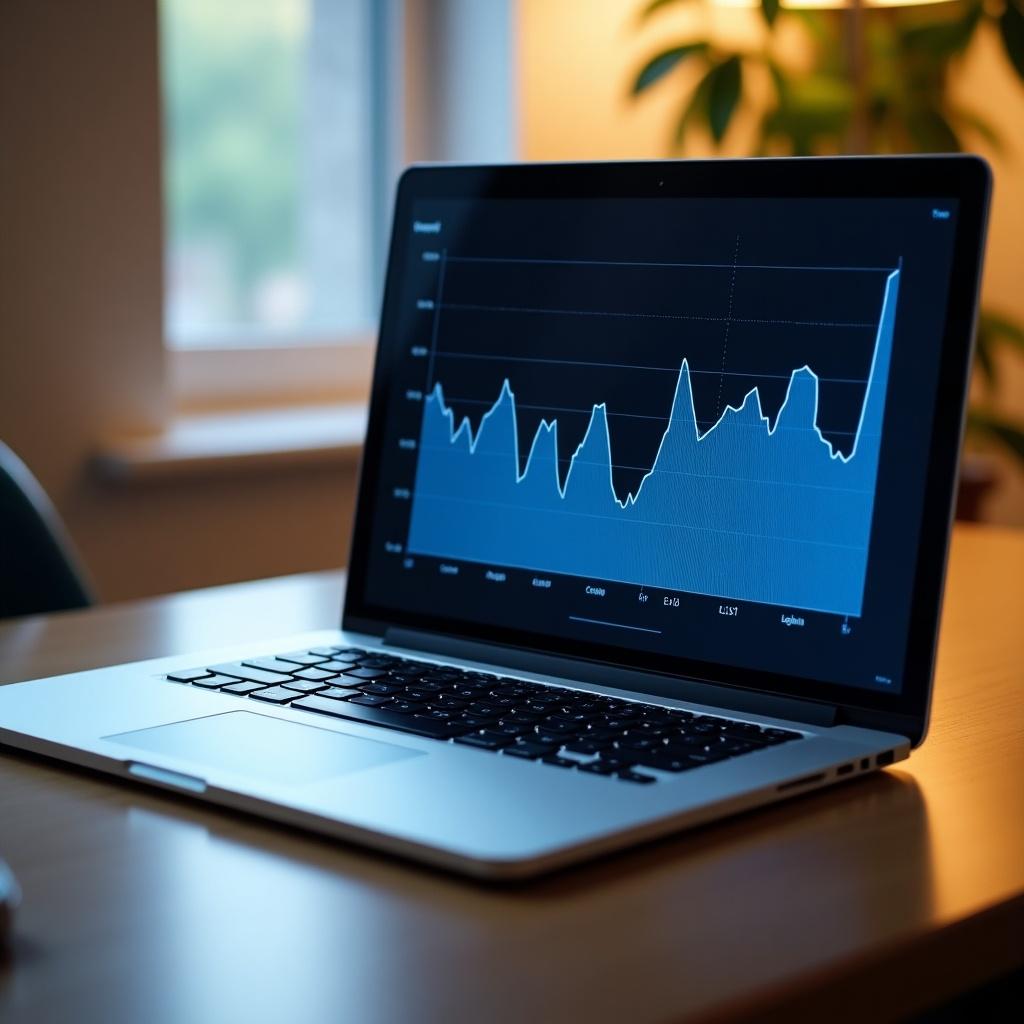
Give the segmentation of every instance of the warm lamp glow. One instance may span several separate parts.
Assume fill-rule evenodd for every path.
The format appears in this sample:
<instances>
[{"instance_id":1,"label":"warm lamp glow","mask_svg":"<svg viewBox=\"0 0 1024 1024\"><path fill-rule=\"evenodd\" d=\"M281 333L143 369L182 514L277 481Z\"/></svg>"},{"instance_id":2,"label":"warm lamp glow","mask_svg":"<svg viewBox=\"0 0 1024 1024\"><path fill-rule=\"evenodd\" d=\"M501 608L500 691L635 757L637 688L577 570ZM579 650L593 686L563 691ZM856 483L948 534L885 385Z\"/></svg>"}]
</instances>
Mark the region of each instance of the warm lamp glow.
<instances>
[{"instance_id":1,"label":"warm lamp glow","mask_svg":"<svg viewBox=\"0 0 1024 1024\"><path fill-rule=\"evenodd\" d=\"M841 9L854 6L852 0L781 0L781 7L792 9ZM861 6L868 8L885 8L911 6L931 5L955 2L955 0L862 0ZM740 8L754 8L760 6L760 0L712 0L714 6Z\"/></svg>"}]
</instances>

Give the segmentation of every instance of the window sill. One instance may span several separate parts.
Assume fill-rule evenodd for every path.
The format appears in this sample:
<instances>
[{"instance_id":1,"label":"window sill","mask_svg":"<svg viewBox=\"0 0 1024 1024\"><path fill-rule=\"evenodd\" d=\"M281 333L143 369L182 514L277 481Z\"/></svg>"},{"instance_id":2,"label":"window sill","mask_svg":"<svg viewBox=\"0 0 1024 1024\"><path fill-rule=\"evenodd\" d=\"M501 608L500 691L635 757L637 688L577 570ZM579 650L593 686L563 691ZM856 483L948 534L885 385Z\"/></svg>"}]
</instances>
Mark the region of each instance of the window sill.
<instances>
[{"instance_id":1,"label":"window sill","mask_svg":"<svg viewBox=\"0 0 1024 1024\"><path fill-rule=\"evenodd\" d=\"M262 471L350 464L358 460L365 434L367 410L365 403L333 403L213 412L190 412L177 414L160 434L115 438L101 444L93 460L95 471L104 479L131 484L196 476L227 475Z\"/></svg>"}]
</instances>

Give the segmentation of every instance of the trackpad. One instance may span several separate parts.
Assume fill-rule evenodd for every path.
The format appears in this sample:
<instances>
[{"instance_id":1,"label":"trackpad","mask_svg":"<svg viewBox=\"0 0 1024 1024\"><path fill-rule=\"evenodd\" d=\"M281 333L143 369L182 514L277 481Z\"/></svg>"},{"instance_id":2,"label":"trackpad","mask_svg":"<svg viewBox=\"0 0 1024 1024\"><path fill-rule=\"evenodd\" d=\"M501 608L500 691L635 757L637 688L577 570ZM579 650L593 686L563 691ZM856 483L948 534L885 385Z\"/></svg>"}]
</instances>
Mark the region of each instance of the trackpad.
<instances>
[{"instance_id":1,"label":"trackpad","mask_svg":"<svg viewBox=\"0 0 1024 1024\"><path fill-rule=\"evenodd\" d=\"M423 751L278 719L256 713L237 711L108 736L103 739L139 749L183 759L205 766L277 783L300 784L349 773L421 755Z\"/></svg>"}]
</instances>

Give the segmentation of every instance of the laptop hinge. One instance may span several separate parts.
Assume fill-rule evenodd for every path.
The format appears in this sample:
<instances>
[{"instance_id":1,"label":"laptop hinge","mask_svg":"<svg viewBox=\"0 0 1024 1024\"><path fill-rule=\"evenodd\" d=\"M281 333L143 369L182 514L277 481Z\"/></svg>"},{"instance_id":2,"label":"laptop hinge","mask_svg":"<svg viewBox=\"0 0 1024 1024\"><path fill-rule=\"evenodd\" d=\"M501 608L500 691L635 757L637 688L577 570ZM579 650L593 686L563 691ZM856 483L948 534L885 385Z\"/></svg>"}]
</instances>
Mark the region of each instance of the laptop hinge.
<instances>
[{"instance_id":1,"label":"laptop hinge","mask_svg":"<svg viewBox=\"0 0 1024 1024\"><path fill-rule=\"evenodd\" d=\"M827 727L837 725L840 718L840 709L832 705L773 695L658 673L544 654L498 645L460 639L414 630L393 627L384 632L384 644L417 652L430 653L550 676L561 677L643 694L663 697Z\"/></svg>"}]
</instances>

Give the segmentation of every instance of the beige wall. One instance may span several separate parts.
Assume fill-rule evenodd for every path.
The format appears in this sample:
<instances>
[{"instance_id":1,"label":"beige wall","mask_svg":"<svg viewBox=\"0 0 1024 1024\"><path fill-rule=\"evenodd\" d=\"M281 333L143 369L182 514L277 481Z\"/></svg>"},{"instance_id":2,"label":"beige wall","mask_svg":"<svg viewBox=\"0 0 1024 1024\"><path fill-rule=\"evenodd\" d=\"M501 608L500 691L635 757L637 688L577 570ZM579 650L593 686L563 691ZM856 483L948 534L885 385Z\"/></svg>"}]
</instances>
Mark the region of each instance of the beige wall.
<instances>
[{"instance_id":1,"label":"beige wall","mask_svg":"<svg viewBox=\"0 0 1024 1024\"><path fill-rule=\"evenodd\" d=\"M668 144L685 91L686 68L678 85L665 82L640 101L628 99L629 86L639 66L660 46L670 45L704 26L702 19L709 16L711 32L734 41L736 32L754 43L762 31L757 13L718 9L707 15L696 5L671 6L641 26L635 14L644 6L642 0L520 0L520 49L521 145L524 158L540 160L654 158L675 155ZM993 164L996 182L984 285L984 303L1024 322L1024 122L1024 87L1015 81L994 35L985 32L971 49L953 84L962 102L985 114L997 126L1007 145L1000 154L978 141L978 148ZM1002 458L1002 484L987 509L990 518L1024 525L1024 474ZM1024 420L1024 360L1008 361L1003 405ZM722 152L736 156L749 152L755 112L742 110ZM688 143L687 155L708 155L713 151L707 138ZM787 52L799 61L801 53L800 39L793 34L781 41Z\"/></svg>"},{"instance_id":2,"label":"beige wall","mask_svg":"<svg viewBox=\"0 0 1024 1024\"><path fill-rule=\"evenodd\" d=\"M233 580L339 565L344 562L355 466L184 478L162 483L119 485L104 482L89 471L88 460L102 437L159 427L166 413L162 311L162 200L160 186L160 107L155 0L68 2L64 0L3 0L0 15L0 436L34 469L62 512L104 599L117 599Z\"/></svg>"}]
</instances>

